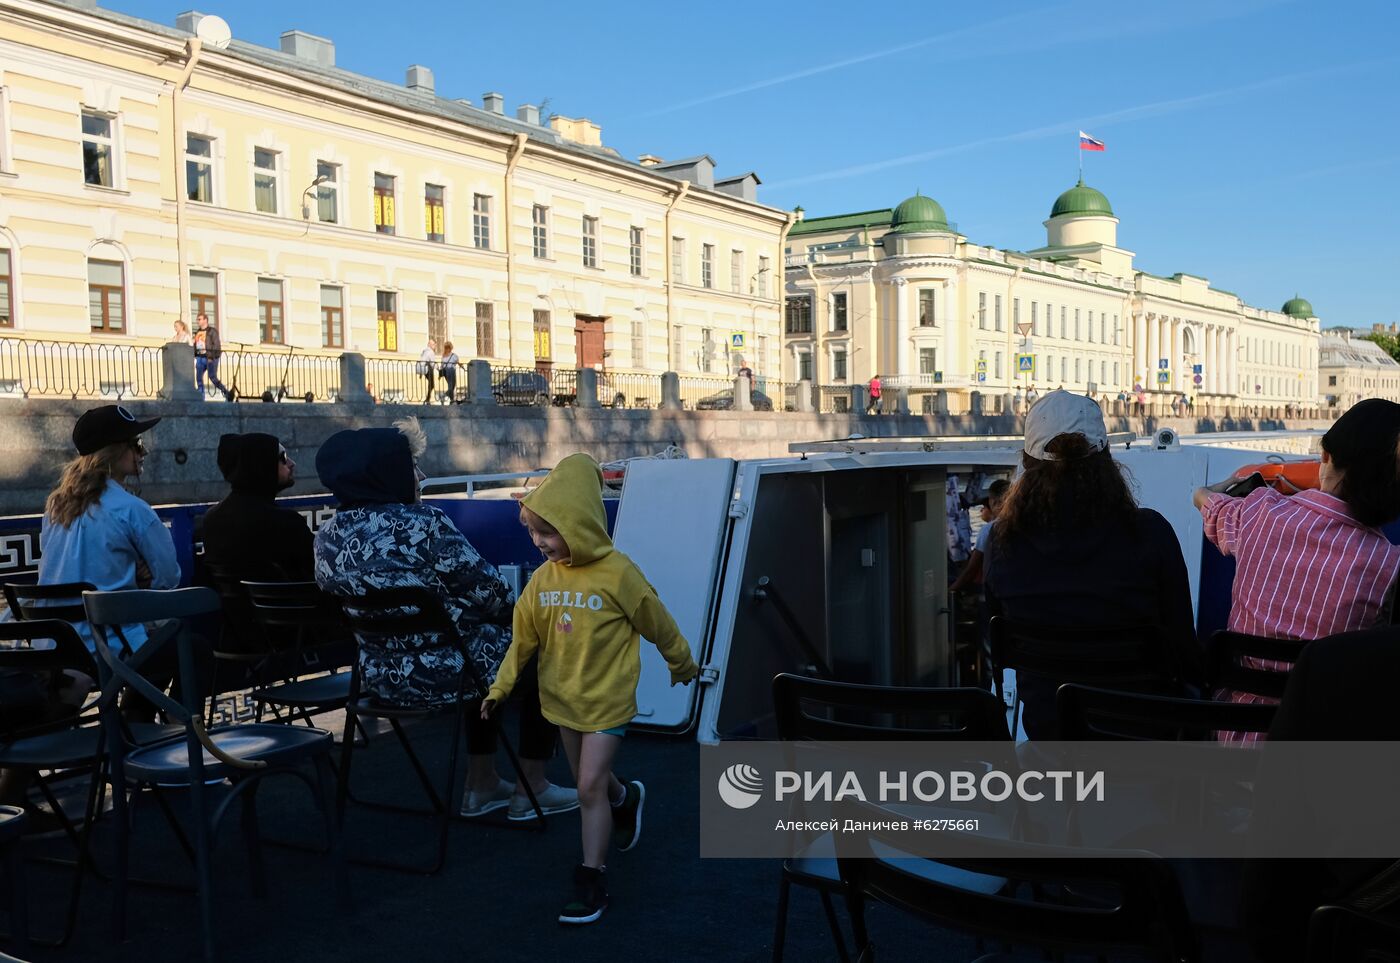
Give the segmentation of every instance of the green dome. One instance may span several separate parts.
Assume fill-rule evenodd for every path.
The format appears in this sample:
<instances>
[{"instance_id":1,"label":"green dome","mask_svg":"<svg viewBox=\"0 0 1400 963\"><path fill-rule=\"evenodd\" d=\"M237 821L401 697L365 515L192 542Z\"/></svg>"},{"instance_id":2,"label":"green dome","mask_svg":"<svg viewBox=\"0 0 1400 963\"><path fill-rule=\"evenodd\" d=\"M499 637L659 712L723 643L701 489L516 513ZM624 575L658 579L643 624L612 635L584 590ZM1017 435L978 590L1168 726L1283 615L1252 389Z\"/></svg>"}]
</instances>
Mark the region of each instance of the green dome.
<instances>
[{"instance_id":1,"label":"green dome","mask_svg":"<svg viewBox=\"0 0 1400 963\"><path fill-rule=\"evenodd\" d=\"M1076 185L1060 195L1053 205L1050 217L1071 216L1114 216L1110 203L1106 196L1098 190L1086 186L1081 179Z\"/></svg>"},{"instance_id":2,"label":"green dome","mask_svg":"<svg viewBox=\"0 0 1400 963\"><path fill-rule=\"evenodd\" d=\"M917 194L899 204L894 210L891 222L891 233L914 233L940 231L945 232L950 230L943 208L933 199Z\"/></svg>"},{"instance_id":3,"label":"green dome","mask_svg":"<svg viewBox=\"0 0 1400 963\"><path fill-rule=\"evenodd\" d=\"M1307 301L1296 296L1284 304L1281 310L1284 314L1298 318L1307 318L1314 317L1315 315L1312 305Z\"/></svg>"}]
</instances>

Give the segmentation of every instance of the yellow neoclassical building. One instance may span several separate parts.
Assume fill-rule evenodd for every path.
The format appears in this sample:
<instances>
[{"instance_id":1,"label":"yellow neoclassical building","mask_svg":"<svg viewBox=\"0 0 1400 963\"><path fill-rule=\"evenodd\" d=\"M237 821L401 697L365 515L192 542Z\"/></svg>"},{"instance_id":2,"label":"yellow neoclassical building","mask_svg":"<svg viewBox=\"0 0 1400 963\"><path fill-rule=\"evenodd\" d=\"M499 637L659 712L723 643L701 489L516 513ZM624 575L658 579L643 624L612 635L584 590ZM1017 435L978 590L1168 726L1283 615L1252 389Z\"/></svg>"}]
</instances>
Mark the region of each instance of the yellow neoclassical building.
<instances>
[{"instance_id":1,"label":"yellow neoclassical building","mask_svg":"<svg viewBox=\"0 0 1400 963\"><path fill-rule=\"evenodd\" d=\"M416 358L429 336L453 342L459 356L518 366L585 366L614 371L725 373L742 364L776 377L781 338L779 260L791 215L756 202L757 175L717 176L712 158L626 160L603 144L600 128L586 119L543 118L532 104L507 115L502 95L488 92L477 104L438 95L429 68L409 66L402 88L337 68L332 40L290 29L276 51L230 38L222 19L191 13L167 27L80 2L0 0L0 337L157 344L170 338L174 320L207 313L229 343L359 351L371 356Z\"/></svg>"},{"instance_id":2,"label":"yellow neoclassical building","mask_svg":"<svg viewBox=\"0 0 1400 963\"><path fill-rule=\"evenodd\" d=\"M1378 344L1365 338L1365 332L1342 329L1328 329L1322 333L1320 371L1322 396L1326 406L1347 409L1363 398L1377 397L1400 403L1400 365ZM1373 325L1373 333L1396 335L1396 325L1385 326Z\"/></svg>"},{"instance_id":3,"label":"yellow neoclassical building","mask_svg":"<svg viewBox=\"0 0 1400 963\"><path fill-rule=\"evenodd\" d=\"M1059 387L1113 397L1140 385L1160 400L1185 393L1213 405L1316 405L1319 323L1307 301L1294 298L1278 312L1257 308L1193 275L1159 277L1133 268L1134 253L1117 246L1118 219L1104 194L1080 182L1057 197L1045 222L1046 246L1023 253L976 244L961 234L934 199L917 194L891 209L801 219L791 228L786 254L784 372L788 377L860 384L878 374L885 386L907 388L913 410L928 409L941 389L954 411L966 406L973 390L998 396Z\"/></svg>"}]
</instances>

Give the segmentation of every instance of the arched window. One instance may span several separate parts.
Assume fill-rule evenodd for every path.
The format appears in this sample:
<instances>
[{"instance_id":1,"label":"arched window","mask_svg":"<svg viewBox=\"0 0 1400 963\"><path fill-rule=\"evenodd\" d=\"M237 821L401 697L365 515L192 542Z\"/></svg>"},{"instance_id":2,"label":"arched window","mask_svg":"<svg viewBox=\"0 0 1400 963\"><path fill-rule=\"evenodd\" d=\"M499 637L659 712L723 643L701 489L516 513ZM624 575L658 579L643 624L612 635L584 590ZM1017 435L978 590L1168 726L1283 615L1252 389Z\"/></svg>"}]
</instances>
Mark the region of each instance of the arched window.
<instances>
[{"instance_id":1,"label":"arched window","mask_svg":"<svg viewBox=\"0 0 1400 963\"><path fill-rule=\"evenodd\" d=\"M1192 356L1197 355L1196 334L1193 328L1188 326L1183 329L1183 350L1184 354Z\"/></svg>"}]
</instances>

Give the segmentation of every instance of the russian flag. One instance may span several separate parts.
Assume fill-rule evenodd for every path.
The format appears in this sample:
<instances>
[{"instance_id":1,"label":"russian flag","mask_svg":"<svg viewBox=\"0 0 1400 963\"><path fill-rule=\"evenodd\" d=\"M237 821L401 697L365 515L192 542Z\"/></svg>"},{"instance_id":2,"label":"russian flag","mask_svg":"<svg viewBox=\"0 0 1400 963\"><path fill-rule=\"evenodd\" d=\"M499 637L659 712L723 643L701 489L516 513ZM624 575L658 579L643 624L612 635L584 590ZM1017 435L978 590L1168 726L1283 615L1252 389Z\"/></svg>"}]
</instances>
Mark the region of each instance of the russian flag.
<instances>
[{"instance_id":1,"label":"russian flag","mask_svg":"<svg viewBox=\"0 0 1400 963\"><path fill-rule=\"evenodd\" d=\"M1105 143L1092 137L1080 129L1079 134L1079 147L1081 150L1096 151L1105 151Z\"/></svg>"}]
</instances>

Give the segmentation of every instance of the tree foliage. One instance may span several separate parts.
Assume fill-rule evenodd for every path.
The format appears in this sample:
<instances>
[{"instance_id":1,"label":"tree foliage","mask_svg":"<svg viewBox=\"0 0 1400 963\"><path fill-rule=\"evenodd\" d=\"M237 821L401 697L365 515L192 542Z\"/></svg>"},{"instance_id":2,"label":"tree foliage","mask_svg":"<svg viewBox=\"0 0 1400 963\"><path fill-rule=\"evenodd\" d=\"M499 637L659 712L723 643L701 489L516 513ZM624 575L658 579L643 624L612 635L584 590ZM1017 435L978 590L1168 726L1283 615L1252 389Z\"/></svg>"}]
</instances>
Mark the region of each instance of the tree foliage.
<instances>
[{"instance_id":1,"label":"tree foliage","mask_svg":"<svg viewBox=\"0 0 1400 963\"><path fill-rule=\"evenodd\" d=\"M1374 332L1363 336L1364 340L1369 340L1377 344L1399 363L1400 361L1400 336L1381 332Z\"/></svg>"}]
</instances>

